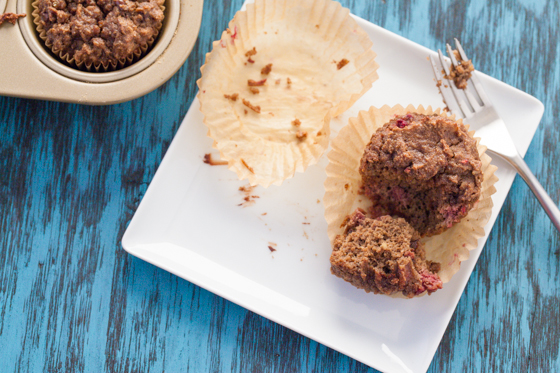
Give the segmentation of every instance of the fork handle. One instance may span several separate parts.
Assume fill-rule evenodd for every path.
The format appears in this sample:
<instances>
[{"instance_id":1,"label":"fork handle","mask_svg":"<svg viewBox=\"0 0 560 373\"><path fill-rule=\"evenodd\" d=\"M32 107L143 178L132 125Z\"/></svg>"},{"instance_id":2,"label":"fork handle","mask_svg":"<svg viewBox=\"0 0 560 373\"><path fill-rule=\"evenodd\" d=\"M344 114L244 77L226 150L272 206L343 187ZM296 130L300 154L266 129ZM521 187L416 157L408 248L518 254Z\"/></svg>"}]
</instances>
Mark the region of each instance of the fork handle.
<instances>
[{"instance_id":1,"label":"fork handle","mask_svg":"<svg viewBox=\"0 0 560 373\"><path fill-rule=\"evenodd\" d=\"M516 169L518 173L525 181L543 207L545 211L558 231L560 231L560 211L555 202L550 197L526 164L522 157L518 154L507 157L498 153L494 153L510 163Z\"/></svg>"}]
</instances>

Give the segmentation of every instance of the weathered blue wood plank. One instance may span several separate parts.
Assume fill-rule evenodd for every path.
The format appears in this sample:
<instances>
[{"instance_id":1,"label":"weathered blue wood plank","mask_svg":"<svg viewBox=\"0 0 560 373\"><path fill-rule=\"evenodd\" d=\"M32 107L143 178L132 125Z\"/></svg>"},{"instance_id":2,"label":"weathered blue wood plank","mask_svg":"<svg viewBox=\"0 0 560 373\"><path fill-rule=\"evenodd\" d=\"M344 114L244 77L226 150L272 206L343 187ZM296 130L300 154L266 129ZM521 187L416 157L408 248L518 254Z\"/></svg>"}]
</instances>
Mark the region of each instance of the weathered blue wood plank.
<instances>
[{"instance_id":1,"label":"weathered blue wood plank","mask_svg":"<svg viewBox=\"0 0 560 373\"><path fill-rule=\"evenodd\" d=\"M119 241L174 135L195 94L199 68L213 40L217 39L242 2L238 0L225 2L207 0L199 38L188 61L171 80L152 93L131 102L108 107L93 107L0 97L0 359L3 371L132 372L375 372L370 368L123 252ZM430 372L560 372L560 249L559 236L524 183L517 178L431 366ZM454 37L460 37L479 69L539 98L546 106L544 117L526 156L526 161L556 202L560 199L559 129L556 116L560 111L559 8L558 1L380 1L341 1L357 15L430 48L440 48Z\"/></svg>"}]
</instances>

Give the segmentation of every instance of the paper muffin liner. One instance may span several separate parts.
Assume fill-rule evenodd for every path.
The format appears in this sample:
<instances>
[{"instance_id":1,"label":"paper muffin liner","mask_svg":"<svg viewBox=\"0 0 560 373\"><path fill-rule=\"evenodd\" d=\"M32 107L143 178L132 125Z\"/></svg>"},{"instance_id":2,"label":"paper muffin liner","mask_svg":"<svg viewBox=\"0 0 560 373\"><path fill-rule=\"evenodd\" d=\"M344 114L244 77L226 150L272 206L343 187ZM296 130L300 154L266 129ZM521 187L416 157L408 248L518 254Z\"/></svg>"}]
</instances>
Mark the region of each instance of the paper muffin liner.
<instances>
[{"instance_id":1,"label":"paper muffin liner","mask_svg":"<svg viewBox=\"0 0 560 373\"><path fill-rule=\"evenodd\" d=\"M251 185L259 184L266 187L272 184L279 185L286 179L316 163L328 146L330 131L329 125L330 119L346 110L369 89L377 77L377 67L371 41L345 8L332 0L258 0L253 4L248 4L245 11L238 12L206 58L205 64L201 67L202 77L198 82L200 106L210 136L222 159L228 161L228 168L236 173L240 179L248 179ZM249 79L260 86L249 87ZM263 72L268 64L272 64L268 73Z\"/></svg>"},{"instance_id":2,"label":"paper muffin liner","mask_svg":"<svg viewBox=\"0 0 560 373\"><path fill-rule=\"evenodd\" d=\"M107 64L87 64L83 62L78 62L70 55L60 50L55 50L53 44L48 41L46 31L40 22L41 18L39 10L39 0L35 0L32 4L33 10L32 14L34 23L40 39L44 42L45 46L61 60L70 66L84 71L93 72L105 72L118 70L131 65L141 59L156 40L163 25L161 21L156 24L156 33L149 39L147 43L134 50L133 53L126 58L113 63L108 62ZM165 6L160 6L162 12L165 12Z\"/></svg>"},{"instance_id":3,"label":"paper muffin liner","mask_svg":"<svg viewBox=\"0 0 560 373\"><path fill-rule=\"evenodd\" d=\"M455 115L448 115L439 109L433 111L430 106L426 108L422 106L415 107L411 105L404 107L398 105L393 107L385 106L378 108L372 107L367 111L361 111L358 116L349 120L349 124L343 128L331 143L332 149L328 154L329 163L326 168L327 178L324 184L326 192L324 198L325 217L328 224L328 235L332 245L336 236L343 233L342 223L346 216L359 207L367 210L372 202L364 195L358 194L362 181L359 171L360 162L366 146L369 142L373 133L396 115L401 115L411 112L423 114L438 114L455 120ZM497 167L490 164L491 159L486 153L486 147L480 144L480 138L475 138L482 165L483 179L480 199L466 216L458 223L441 234L421 239L425 245L426 259L442 264L438 274L444 284L460 269L460 263L469 258L469 251L478 247L478 239L485 235L484 227L491 215L493 204L491 197L496 191L494 185L498 179L494 174ZM473 136L475 131L470 131L469 135Z\"/></svg>"}]
</instances>

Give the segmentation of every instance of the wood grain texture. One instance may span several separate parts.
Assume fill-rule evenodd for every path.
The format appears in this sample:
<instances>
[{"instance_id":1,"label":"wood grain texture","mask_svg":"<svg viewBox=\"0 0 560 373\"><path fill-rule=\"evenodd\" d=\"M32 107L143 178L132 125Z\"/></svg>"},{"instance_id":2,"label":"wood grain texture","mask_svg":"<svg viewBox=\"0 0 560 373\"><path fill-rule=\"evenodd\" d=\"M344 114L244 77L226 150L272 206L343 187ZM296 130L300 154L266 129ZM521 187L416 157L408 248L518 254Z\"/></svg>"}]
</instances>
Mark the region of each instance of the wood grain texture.
<instances>
[{"instance_id":1,"label":"wood grain texture","mask_svg":"<svg viewBox=\"0 0 560 373\"><path fill-rule=\"evenodd\" d=\"M108 107L94 107L0 97L0 359L2 372L375 372L371 368L212 294L192 284L127 254L119 242L196 92L196 80L205 55L242 2L206 0L199 38L186 64L163 86L139 100ZM560 237L522 180L517 177L428 372L560 372ZM557 117L560 110L559 1L548 0L486 1L481 0L381 1L341 1L357 15L427 47L436 49L458 36L480 70L539 98L545 105L545 114L525 159L554 201L560 200L560 131Z\"/></svg>"}]
</instances>

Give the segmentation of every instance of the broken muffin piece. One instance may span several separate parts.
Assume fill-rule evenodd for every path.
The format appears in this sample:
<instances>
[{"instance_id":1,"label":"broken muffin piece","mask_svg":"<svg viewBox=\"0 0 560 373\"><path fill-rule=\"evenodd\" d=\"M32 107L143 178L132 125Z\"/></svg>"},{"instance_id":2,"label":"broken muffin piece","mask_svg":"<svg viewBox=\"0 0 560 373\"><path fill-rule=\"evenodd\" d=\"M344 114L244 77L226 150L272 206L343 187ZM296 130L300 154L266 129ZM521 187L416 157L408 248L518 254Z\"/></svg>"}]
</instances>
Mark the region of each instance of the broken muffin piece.
<instances>
[{"instance_id":1,"label":"broken muffin piece","mask_svg":"<svg viewBox=\"0 0 560 373\"><path fill-rule=\"evenodd\" d=\"M437 273L441 264L425 260L424 246L420 241L420 236L404 219L385 216L374 219L366 217L364 210L358 209L344 220L344 233L337 236L334 241L333 250L330 258L331 266L331 273L341 278L355 286L368 292L390 295L400 292L406 297L411 298L427 291L429 295L442 287L442 282Z\"/></svg>"}]
</instances>

